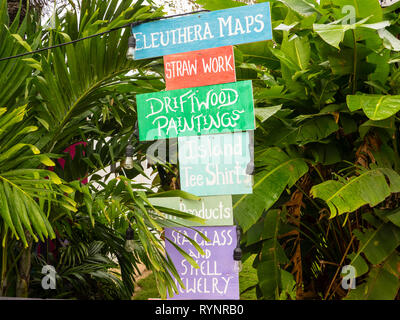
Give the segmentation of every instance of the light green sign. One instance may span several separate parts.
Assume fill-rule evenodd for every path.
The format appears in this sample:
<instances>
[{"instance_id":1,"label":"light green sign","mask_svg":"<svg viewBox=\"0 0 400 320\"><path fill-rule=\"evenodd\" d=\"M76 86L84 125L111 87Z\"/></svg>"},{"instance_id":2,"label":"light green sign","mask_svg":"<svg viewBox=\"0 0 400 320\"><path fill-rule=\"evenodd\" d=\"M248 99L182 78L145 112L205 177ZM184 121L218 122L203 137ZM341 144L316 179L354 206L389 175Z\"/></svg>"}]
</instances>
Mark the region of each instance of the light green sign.
<instances>
[{"instance_id":1,"label":"light green sign","mask_svg":"<svg viewBox=\"0 0 400 320\"><path fill-rule=\"evenodd\" d=\"M136 95L137 103L139 134L139 140L144 141L171 138L182 136L191 136L203 134L210 134L251 130L255 129L253 94L251 80L183 89Z\"/></svg>"},{"instance_id":2,"label":"light green sign","mask_svg":"<svg viewBox=\"0 0 400 320\"><path fill-rule=\"evenodd\" d=\"M204 225L209 226L226 226L233 225L233 218L232 199L230 195L225 195L223 196L213 196L203 197L198 200L190 200L177 197L149 198L149 201L155 206L164 207L189 213L206 220ZM182 224L186 226L201 226L201 224L174 216L166 214L166 217L171 220Z\"/></svg>"},{"instance_id":3,"label":"light green sign","mask_svg":"<svg viewBox=\"0 0 400 320\"><path fill-rule=\"evenodd\" d=\"M178 137L179 160L180 182L181 190L199 196L246 194L252 193L253 177L246 172L249 165L253 165L250 153L250 149L252 142L250 135L253 131L241 132L211 135L204 135L196 137Z\"/></svg>"}]
</instances>

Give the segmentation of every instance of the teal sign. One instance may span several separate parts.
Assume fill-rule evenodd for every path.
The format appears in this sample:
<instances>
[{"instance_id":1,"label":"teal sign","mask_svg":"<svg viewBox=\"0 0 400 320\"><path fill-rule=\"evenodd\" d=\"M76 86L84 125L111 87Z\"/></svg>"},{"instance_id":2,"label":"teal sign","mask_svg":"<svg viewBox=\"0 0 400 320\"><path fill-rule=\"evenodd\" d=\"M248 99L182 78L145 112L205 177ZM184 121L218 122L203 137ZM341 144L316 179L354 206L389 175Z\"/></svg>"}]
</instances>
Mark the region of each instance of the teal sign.
<instances>
[{"instance_id":1,"label":"teal sign","mask_svg":"<svg viewBox=\"0 0 400 320\"><path fill-rule=\"evenodd\" d=\"M233 218L232 199L230 195L225 196L202 197L198 200L193 200L183 199L179 197L171 197L149 198L149 201L155 206L159 206L181 211L192 214L205 220L205 226L216 226L233 225ZM198 223L180 218L172 215L166 214L166 217L171 220L179 223L185 226L202 226Z\"/></svg>"},{"instance_id":2,"label":"teal sign","mask_svg":"<svg viewBox=\"0 0 400 320\"><path fill-rule=\"evenodd\" d=\"M139 132L139 137L140 141L144 141L171 138L185 136L192 136L228 132L232 132L255 129L254 110L252 86L251 80L215 85L198 87L137 95L137 105Z\"/></svg>"},{"instance_id":3,"label":"teal sign","mask_svg":"<svg viewBox=\"0 0 400 320\"><path fill-rule=\"evenodd\" d=\"M206 13L196 14L145 23L140 24L132 28L132 33L136 39L136 48L135 59L143 59L210 48L254 42L272 39L272 32L270 12L270 7L268 2L264 3L214 11Z\"/></svg>"},{"instance_id":4,"label":"teal sign","mask_svg":"<svg viewBox=\"0 0 400 320\"><path fill-rule=\"evenodd\" d=\"M193 137L178 137L179 164L180 180L181 190L200 196L236 194L247 194L252 193L252 177L249 173L247 168L252 167L252 158L250 153L251 143L250 135L253 131L249 132L240 132L224 134L205 135Z\"/></svg>"}]
</instances>

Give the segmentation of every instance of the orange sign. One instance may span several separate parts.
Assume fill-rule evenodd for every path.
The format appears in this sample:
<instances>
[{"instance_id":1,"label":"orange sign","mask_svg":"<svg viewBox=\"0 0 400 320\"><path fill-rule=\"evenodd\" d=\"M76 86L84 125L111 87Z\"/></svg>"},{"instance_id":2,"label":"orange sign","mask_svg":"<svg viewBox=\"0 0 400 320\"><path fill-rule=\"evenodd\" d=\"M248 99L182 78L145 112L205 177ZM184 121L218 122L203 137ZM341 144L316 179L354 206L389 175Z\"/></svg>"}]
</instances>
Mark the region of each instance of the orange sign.
<instances>
[{"instance_id":1,"label":"orange sign","mask_svg":"<svg viewBox=\"0 0 400 320\"><path fill-rule=\"evenodd\" d=\"M232 46L220 47L196 51L182 53L164 56L164 65L166 85L166 90L170 90L218 84L227 83L236 81L234 56Z\"/></svg>"}]
</instances>

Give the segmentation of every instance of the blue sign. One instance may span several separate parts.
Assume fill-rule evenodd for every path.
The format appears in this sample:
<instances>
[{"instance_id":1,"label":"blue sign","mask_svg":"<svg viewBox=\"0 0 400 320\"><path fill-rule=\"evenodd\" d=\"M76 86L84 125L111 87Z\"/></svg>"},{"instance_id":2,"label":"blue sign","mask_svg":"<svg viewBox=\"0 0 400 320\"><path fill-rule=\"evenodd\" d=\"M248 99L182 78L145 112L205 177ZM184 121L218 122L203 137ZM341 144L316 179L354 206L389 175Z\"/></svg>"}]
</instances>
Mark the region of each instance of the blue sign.
<instances>
[{"instance_id":1,"label":"blue sign","mask_svg":"<svg viewBox=\"0 0 400 320\"><path fill-rule=\"evenodd\" d=\"M222 10L173 18L140 24L132 28L132 32L136 39L136 47L135 58L136 60L204 49L232 45L268 40L272 40L272 32L270 12L270 6L268 2L258 4L238 7Z\"/></svg>"},{"instance_id":2,"label":"blue sign","mask_svg":"<svg viewBox=\"0 0 400 320\"><path fill-rule=\"evenodd\" d=\"M178 137L179 162L180 182L181 190L200 196L239 194L248 194L252 193L252 186L253 182L251 173L248 169L253 167L253 160L250 153L251 144L253 140L249 138L253 131L241 132L183 137Z\"/></svg>"}]
</instances>

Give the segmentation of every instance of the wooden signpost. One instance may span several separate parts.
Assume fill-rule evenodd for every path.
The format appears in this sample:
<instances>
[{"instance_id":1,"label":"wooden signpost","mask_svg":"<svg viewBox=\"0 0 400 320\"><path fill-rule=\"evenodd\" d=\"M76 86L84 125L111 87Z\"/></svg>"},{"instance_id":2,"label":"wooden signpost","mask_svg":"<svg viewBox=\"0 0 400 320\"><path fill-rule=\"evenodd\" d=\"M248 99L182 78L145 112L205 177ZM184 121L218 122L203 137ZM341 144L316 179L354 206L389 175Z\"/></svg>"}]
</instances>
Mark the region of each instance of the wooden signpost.
<instances>
[{"instance_id":1,"label":"wooden signpost","mask_svg":"<svg viewBox=\"0 0 400 320\"><path fill-rule=\"evenodd\" d=\"M142 94L137 95L139 138L142 141L206 134L241 131L244 130L254 130L255 126L252 84L250 80L238 82L167 91L154 93Z\"/></svg>"},{"instance_id":2,"label":"wooden signpost","mask_svg":"<svg viewBox=\"0 0 400 320\"><path fill-rule=\"evenodd\" d=\"M230 45L235 45L272 39L272 32L269 2L227 9L157 21L140 24L132 28L132 33L136 39L136 47L135 60L162 56Z\"/></svg>"},{"instance_id":3,"label":"wooden signpost","mask_svg":"<svg viewBox=\"0 0 400 320\"><path fill-rule=\"evenodd\" d=\"M165 72L166 90L170 90L225 83L236 82L235 66L233 50L232 46L221 47L171 55L164 57L164 66Z\"/></svg>"},{"instance_id":4,"label":"wooden signpost","mask_svg":"<svg viewBox=\"0 0 400 320\"><path fill-rule=\"evenodd\" d=\"M272 39L272 33L269 2L253 5L140 24L132 28L136 41L135 60L163 56L167 91L136 95L140 142L178 137L180 182L182 190L202 197L200 201L177 198L151 198L151 203L156 206L178 210L190 213L206 220L205 225L201 227L196 223L170 216L167 218L192 228L165 228L165 248L182 280L183 288L175 278L179 294L169 295L167 299L239 299L239 273L234 268L234 251L238 243L236 228L233 224L232 194L243 194L252 193L253 146L255 125L252 84L250 80L236 82L233 45ZM200 268L194 268L173 244L177 245L195 260ZM196 241L206 254L201 255L183 234ZM195 230L202 232L211 242L206 242Z\"/></svg>"}]
</instances>

